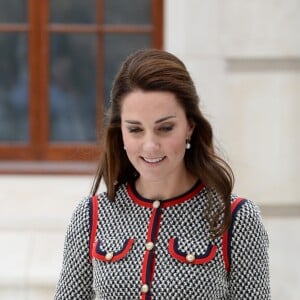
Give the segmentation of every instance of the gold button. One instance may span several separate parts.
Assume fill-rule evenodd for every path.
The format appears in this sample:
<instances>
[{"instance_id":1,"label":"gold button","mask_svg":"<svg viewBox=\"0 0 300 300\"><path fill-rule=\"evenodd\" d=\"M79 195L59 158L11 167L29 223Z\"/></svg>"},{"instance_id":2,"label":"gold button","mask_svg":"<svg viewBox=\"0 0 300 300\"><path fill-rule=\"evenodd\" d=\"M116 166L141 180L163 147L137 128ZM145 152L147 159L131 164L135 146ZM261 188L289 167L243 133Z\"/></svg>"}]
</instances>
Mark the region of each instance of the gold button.
<instances>
[{"instance_id":1,"label":"gold button","mask_svg":"<svg viewBox=\"0 0 300 300\"><path fill-rule=\"evenodd\" d=\"M156 209L160 207L160 201L157 200L153 202L153 208L157 208Z\"/></svg>"},{"instance_id":2,"label":"gold button","mask_svg":"<svg viewBox=\"0 0 300 300\"><path fill-rule=\"evenodd\" d=\"M147 284L143 284L141 290L143 293L147 293L149 290L149 286Z\"/></svg>"},{"instance_id":3,"label":"gold button","mask_svg":"<svg viewBox=\"0 0 300 300\"><path fill-rule=\"evenodd\" d=\"M186 260L189 262L193 262L195 259L195 255L191 254L187 254L186 256Z\"/></svg>"},{"instance_id":4,"label":"gold button","mask_svg":"<svg viewBox=\"0 0 300 300\"><path fill-rule=\"evenodd\" d=\"M105 255L105 259L108 261L110 261L113 257L113 252L109 252Z\"/></svg>"},{"instance_id":5,"label":"gold button","mask_svg":"<svg viewBox=\"0 0 300 300\"><path fill-rule=\"evenodd\" d=\"M153 249L154 245L154 243L150 241L151 242L147 242L146 245L146 249L149 250L149 251Z\"/></svg>"}]
</instances>

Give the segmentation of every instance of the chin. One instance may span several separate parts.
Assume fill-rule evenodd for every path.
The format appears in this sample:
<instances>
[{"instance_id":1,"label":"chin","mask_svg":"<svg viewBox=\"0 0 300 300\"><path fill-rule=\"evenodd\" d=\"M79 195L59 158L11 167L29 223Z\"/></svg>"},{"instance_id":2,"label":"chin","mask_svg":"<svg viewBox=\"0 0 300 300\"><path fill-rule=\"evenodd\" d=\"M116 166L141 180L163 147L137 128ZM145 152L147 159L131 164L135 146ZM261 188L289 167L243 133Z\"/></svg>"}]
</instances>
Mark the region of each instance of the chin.
<instances>
[{"instance_id":1,"label":"chin","mask_svg":"<svg viewBox=\"0 0 300 300\"><path fill-rule=\"evenodd\" d=\"M140 173L140 178L143 180L151 182L160 182L162 181L167 177L162 175L163 174L158 175L154 176L156 175L144 174Z\"/></svg>"}]
</instances>

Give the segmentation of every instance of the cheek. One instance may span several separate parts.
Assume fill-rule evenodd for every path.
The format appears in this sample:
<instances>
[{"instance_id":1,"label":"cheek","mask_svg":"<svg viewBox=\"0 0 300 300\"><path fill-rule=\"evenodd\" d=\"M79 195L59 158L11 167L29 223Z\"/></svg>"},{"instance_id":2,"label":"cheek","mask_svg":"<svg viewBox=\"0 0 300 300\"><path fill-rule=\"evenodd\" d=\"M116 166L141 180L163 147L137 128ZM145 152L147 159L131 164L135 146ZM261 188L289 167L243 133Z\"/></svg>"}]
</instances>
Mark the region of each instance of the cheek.
<instances>
[{"instance_id":1,"label":"cheek","mask_svg":"<svg viewBox=\"0 0 300 300\"><path fill-rule=\"evenodd\" d=\"M129 154L136 151L138 147L138 144L136 140L131 137L128 133L123 133L122 138L123 136L123 143L125 148L126 146L126 150L127 154Z\"/></svg>"},{"instance_id":2,"label":"cheek","mask_svg":"<svg viewBox=\"0 0 300 300\"><path fill-rule=\"evenodd\" d=\"M184 151L185 153L185 147L186 143L185 138L180 138L176 137L178 138L173 138L168 141L167 145L166 145L169 150L169 151L173 152L173 153L178 155L183 153Z\"/></svg>"}]
</instances>

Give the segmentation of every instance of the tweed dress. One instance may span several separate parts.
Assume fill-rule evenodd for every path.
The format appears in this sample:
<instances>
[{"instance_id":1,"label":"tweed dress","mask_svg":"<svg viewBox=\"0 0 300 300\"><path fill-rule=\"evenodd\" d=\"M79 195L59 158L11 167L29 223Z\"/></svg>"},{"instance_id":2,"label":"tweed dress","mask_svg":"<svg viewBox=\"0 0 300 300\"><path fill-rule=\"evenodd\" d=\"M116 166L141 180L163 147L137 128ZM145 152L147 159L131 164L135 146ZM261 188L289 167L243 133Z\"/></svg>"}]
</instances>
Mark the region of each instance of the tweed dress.
<instances>
[{"instance_id":1,"label":"tweed dress","mask_svg":"<svg viewBox=\"0 0 300 300\"><path fill-rule=\"evenodd\" d=\"M86 198L81 201L75 210L66 234L62 269L55 293L55 300L94 299L109 300L122 299L135 300L207 299L212 300L217 299L262 300L270 298L268 259L268 238L258 208L252 201L232 196L232 220L230 228L220 238L210 238L209 225L205 217L207 209L208 189L199 181L191 190L175 198L161 201L146 199L140 196L135 189L134 184L124 184L119 187L114 203L110 201L105 192L91 198ZM213 199L218 201L217 194L213 192Z\"/></svg>"}]
</instances>

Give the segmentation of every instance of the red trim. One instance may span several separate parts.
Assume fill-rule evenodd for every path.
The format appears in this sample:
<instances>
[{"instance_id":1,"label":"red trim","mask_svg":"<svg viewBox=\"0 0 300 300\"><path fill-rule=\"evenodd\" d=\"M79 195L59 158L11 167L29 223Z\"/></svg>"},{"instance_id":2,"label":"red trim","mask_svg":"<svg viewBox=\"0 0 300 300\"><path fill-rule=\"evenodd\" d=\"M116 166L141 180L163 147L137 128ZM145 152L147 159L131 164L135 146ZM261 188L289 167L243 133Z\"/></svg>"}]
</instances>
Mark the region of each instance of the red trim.
<instances>
[{"instance_id":1,"label":"red trim","mask_svg":"<svg viewBox=\"0 0 300 300\"><path fill-rule=\"evenodd\" d=\"M134 243L134 239L132 238L130 239L129 239L126 246L121 252L116 255L113 256L111 260L106 260L105 255L106 254L101 254L97 253L96 248L99 242L100 241L96 241L94 244L93 250L92 252L92 256L95 258L105 262L114 262L119 260L125 257L128 253L132 247Z\"/></svg>"},{"instance_id":2,"label":"red trim","mask_svg":"<svg viewBox=\"0 0 300 300\"><path fill-rule=\"evenodd\" d=\"M146 300L146 293L141 293L141 295L140 299L142 300Z\"/></svg>"},{"instance_id":3,"label":"red trim","mask_svg":"<svg viewBox=\"0 0 300 300\"><path fill-rule=\"evenodd\" d=\"M213 245L210 253L207 257L203 258L199 258L197 259L196 257L195 261L191 262L194 264L203 264L207 263L212 260L215 256L217 252L217 248L218 249L216 245Z\"/></svg>"},{"instance_id":4,"label":"red trim","mask_svg":"<svg viewBox=\"0 0 300 300\"><path fill-rule=\"evenodd\" d=\"M128 194L133 201L139 205L144 206L150 208L154 207L153 206L152 202L147 202L143 200L138 197L137 196L133 191L131 186L129 185L131 184L127 184L127 190Z\"/></svg>"},{"instance_id":5,"label":"red trim","mask_svg":"<svg viewBox=\"0 0 300 300\"><path fill-rule=\"evenodd\" d=\"M113 256L113 258L109 261L112 262L113 262L121 259L126 256L129 251L132 247L134 243L134 239L132 237L128 242L126 246L123 251L118 254L119 255Z\"/></svg>"},{"instance_id":6,"label":"red trim","mask_svg":"<svg viewBox=\"0 0 300 300\"><path fill-rule=\"evenodd\" d=\"M155 243L157 240L158 233L160 228L161 214L157 209L153 209L151 213L151 216L149 222L147 234L146 242L151 242ZM154 228L153 230L154 224L154 223L156 216L157 213L159 213L157 221L156 228ZM155 229L154 235L154 239L152 239L152 234L154 229Z\"/></svg>"},{"instance_id":7,"label":"red trim","mask_svg":"<svg viewBox=\"0 0 300 300\"><path fill-rule=\"evenodd\" d=\"M146 281L147 265L148 265L147 262L149 258L150 252L151 251L145 251L143 259L142 272L141 276L142 284L146 284L147 283Z\"/></svg>"},{"instance_id":8,"label":"red trim","mask_svg":"<svg viewBox=\"0 0 300 300\"><path fill-rule=\"evenodd\" d=\"M156 260L156 256L154 251L152 250L150 251L145 251L143 258L142 271L141 276L141 280L142 284L146 284L149 286L149 290L150 289L152 281L153 281L155 266ZM142 292L140 298L143 299L152 299L151 294ZM150 275L147 281L147 271L149 267L150 269ZM150 254L151 255L153 256L153 259L151 260Z\"/></svg>"},{"instance_id":9,"label":"red trim","mask_svg":"<svg viewBox=\"0 0 300 300\"><path fill-rule=\"evenodd\" d=\"M174 248L175 239L174 238L170 238L168 248L168 250L172 257L173 257L182 262L186 262L186 261L185 257L180 256L182 255L177 254Z\"/></svg>"},{"instance_id":10,"label":"red trim","mask_svg":"<svg viewBox=\"0 0 300 300\"><path fill-rule=\"evenodd\" d=\"M157 242L159 230L160 229L161 219L162 216L161 213L159 213L157 223L158 224L155 232L155 242Z\"/></svg>"},{"instance_id":11,"label":"red trim","mask_svg":"<svg viewBox=\"0 0 300 300\"><path fill-rule=\"evenodd\" d=\"M164 208L180 204L192 198L198 194L205 186L203 183L201 183L193 187L191 191L178 197L161 201L161 207ZM153 208L153 200L148 199L144 199L137 195L133 189L130 184L127 184L127 191L129 196L133 201L139 205L149 208Z\"/></svg>"},{"instance_id":12,"label":"red trim","mask_svg":"<svg viewBox=\"0 0 300 300\"><path fill-rule=\"evenodd\" d=\"M142 284L148 284L150 289L152 281L153 281L156 261L155 249L154 248L150 250L145 249L142 262L141 275L141 280ZM148 225L147 233L146 238L146 242L152 242L155 244L157 241L159 231L161 222L161 211L160 207L158 208L152 208L151 214ZM141 293L141 299L152 299L150 290L148 293ZM152 207L152 203L151 206Z\"/></svg>"},{"instance_id":13,"label":"red trim","mask_svg":"<svg viewBox=\"0 0 300 300\"><path fill-rule=\"evenodd\" d=\"M153 209L151 213L151 216L149 222L147 234L147 242L151 242L150 241L154 242L156 241L152 241L151 237L154 223L155 216L157 209Z\"/></svg>"},{"instance_id":14,"label":"red trim","mask_svg":"<svg viewBox=\"0 0 300 300\"><path fill-rule=\"evenodd\" d=\"M89 246L90 252L89 250L91 260L93 253L93 248L96 236L97 225L98 219L98 198L95 194L92 198L92 220L90 238Z\"/></svg>"},{"instance_id":15,"label":"red trim","mask_svg":"<svg viewBox=\"0 0 300 300\"><path fill-rule=\"evenodd\" d=\"M229 251L229 246L230 248L229 241L229 233L228 228L224 233L222 239L222 251L223 259L226 271L229 272L230 270ZM235 209L244 198L236 198L231 204L231 213L233 213Z\"/></svg>"},{"instance_id":16,"label":"red trim","mask_svg":"<svg viewBox=\"0 0 300 300\"><path fill-rule=\"evenodd\" d=\"M175 205L180 204L192 198L198 194L203 188L204 190L205 185L202 183L198 185L190 192L178 198L177 198L170 200L162 201L162 206L163 208L168 207Z\"/></svg>"},{"instance_id":17,"label":"red trim","mask_svg":"<svg viewBox=\"0 0 300 300\"><path fill-rule=\"evenodd\" d=\"M175 245L175 238L170 238L168 248L170 255L179 261L183 263L198 264L204 264L209 262L215 257L217 250L218 249L216 245L213 245L211 250L209 254L205 257L201 258L196 258L194 261L190 262L186 259L186 255L178 254L180 253L176 252Z\"/></svg>"},{"instance_id":18,"label":"red trim","mask_svg":"<svg viewBox=\"0 0 300 300\"><path fill-rule=\"evenodd\" d=\"M230 268L229 261L228 248L227 250L228 242L228 230L226 230L223 235L222 242L222 251L223 259L226 271L229 272Z\"/></svg>"},{"instance_id":19,"label":"red trim","mask_svg":"<svg viewBox=\"0 0 300 300\"><path fill-rule=\"evenodd\" d=\"M151 273L150 277L151 279L151 283L153 281L155 268L156 262L156 254L154 251L154 257L152 263Z\"/></svg>"},{"instance_id":20,"label":"red trim","mask_svg":"<svg viewBox=\"0 0 300 300\"><path fill-rule=\"evenodd\" d=\"M236 198L231 205L231 213L233 213L235 209L242 200L244 200L244 198L239 198L241 197L237 198Z\"/></svg>"}]
</instances>

